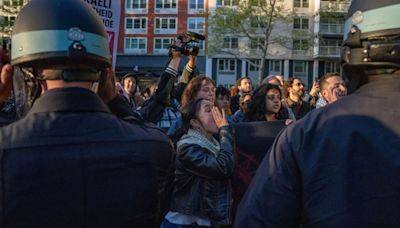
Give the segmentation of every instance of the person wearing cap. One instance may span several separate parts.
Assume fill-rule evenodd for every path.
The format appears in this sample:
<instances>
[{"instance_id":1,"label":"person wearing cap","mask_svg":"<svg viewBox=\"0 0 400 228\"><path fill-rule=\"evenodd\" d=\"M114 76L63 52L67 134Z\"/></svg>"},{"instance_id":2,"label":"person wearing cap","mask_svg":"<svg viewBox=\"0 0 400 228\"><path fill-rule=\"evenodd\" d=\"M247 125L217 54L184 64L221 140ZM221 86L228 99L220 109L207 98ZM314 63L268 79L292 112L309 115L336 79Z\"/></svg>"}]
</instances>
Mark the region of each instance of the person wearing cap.
<instances>
[{"instance_id":1,"label":"person wearing cap","mask_svg":"<svg viewBox=\"0 0 400 228\"><path fill-rule=\"evenodd\" d=\"M352 94L345 96L324 108L313 111L281 132L261 164L253 181L241 202L236 216L235 227L350 227L400 227L399 213L400 209L400 106L399 102L400 92L400 21L398 15L400 4L399 0L352 0L345 25L345 35L342 51L342 62L343 74L349 82L348 89Z\"/></svg>"},{"instance_id":2,"label":"person wearing cap","mask_svg":"<svg viewBox=\"0 0 400 228\"><path fill-rule=\"evenodd\" d=\"M123 96L133 111L135 111L140 108L144 101L144 100L140 95L137 90L139 82L138 78L137 77L134 73L129 73L125 75L124 75L121 80L121 84L122 90L120 91Z\"/></svg>"}]
</instances>

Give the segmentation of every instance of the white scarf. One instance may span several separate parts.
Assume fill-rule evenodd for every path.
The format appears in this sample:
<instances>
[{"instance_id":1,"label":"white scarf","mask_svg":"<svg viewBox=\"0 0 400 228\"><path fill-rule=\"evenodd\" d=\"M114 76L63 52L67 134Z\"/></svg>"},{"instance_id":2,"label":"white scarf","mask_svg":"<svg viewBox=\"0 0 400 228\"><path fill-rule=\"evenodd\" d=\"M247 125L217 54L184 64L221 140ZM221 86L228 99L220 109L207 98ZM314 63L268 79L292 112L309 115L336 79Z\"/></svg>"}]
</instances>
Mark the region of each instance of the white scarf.
<instances>
[{"instance_id":1,"label":"white scarf","mask_svg":"<svg viewBox=\"0 0 400 228\"><path fill-rule=\"evenodd\" d=\"M211 142L206 136L195 130L191 129L189 129L187 134L183 135L181 138L177 143L177 148L178 148L184 144L194 144L199 145L213 153L215 156L218 155L220 149L220 145L218 141L215 139L213 137Z\"/></svg>"}]
</instances>

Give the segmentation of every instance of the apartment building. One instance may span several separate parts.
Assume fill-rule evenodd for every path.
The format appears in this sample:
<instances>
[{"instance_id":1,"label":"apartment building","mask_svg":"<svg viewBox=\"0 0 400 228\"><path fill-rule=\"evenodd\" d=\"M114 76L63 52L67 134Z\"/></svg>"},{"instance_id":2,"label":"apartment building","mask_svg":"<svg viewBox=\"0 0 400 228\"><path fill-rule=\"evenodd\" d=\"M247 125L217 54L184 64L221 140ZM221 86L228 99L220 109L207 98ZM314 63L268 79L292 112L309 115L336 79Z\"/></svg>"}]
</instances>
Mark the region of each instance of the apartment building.
<instances>
[{"instance_id":1,"label":"apartment building","mask_svg":"<svg viewBox=\"0 0 400 228\"><path fill-rule=\"evenodd\" d=\"M339 60L340 56L340 47L343 37L344 18L348 8L350 1L339 1L335 0L331 1L309 0L285 0L283 4L288 11L292 11L295 16L289 25L286 23L276 23L272 35L277 34L287 37L292 37L292 43L288 46L273 45L269 46L264 73L264 76L280 74L286 78L295 75L301 78L307 87L312 84L315 79L320 77L327 72L340 72ZM237 79L245 75L251 77L253 82L257 82L259 71L258 67L260 59L241 58L227 54L215 54L211 56L208 56L206 73L211 76L220 85L230 86L234 84ZM244 50L243 46L251 44L246 36L240 37L241 36L228 38L226 47ZM214 1L209 1L209 7L211 11L221 7L237 7L239 1L233 0L218 0ZM311 34L314 38L310 41L309 36L301 37L302 36L293 37L293 32L297 32L297 34ZM257 50L250 49L254 54ZM209 31L211 37L213 31Z\"/></svg>"},{"instance_id":2,"label":"apartment building","mask_svg":"<svg viewBox=\"0 0 400 228\"><path fill-rule=\"evenodd\" d=\"M14 23L16 17L19 11L29 0L0 0L0 29L1 39L5 41L9 42L9 38L11 35L12 27Z\"/></svg>"},{"instance_id":3,"label":"apartment building","mask_svg":"<svg viewBox=\"0 0 400 228\"><path fill-rule=\"evenodd\" d=\"M118 75L131 71L137 71L139 75L146 75L155 76L160 75L165 68L168 60L168 48L171 42L177 35L187 31L193 31L204 35L206 31L206 14L208 6L208 0L121 0L122 8L121 22L116 69ZM200 42L200 51L197 65L200 72L204 72L206 60L205 53L205 42ZM185 64L186 60L184 57L181 66Z\"/></svg>"},{"instance_id":4,"label":"apartment building","mask_svg":"<svg viewBox=\"0 0 400 228\"><path fill-rule=\"evenodd\" d=\"M314 75L319 77L327 72L341 72L339 60L340 60L340 47L342 44L343 38L345 17L347 13L350 1L318 1L316 4L316 10L314 20L314 32L316 39L315 38L314 55Z\"/></svg>"},{"instance_id":5,"label":"apartment building","mask_svg":"<svg viewBox=\"0 0 400 228\"><path fill-rule=\"evenodd\" d=\"M192 31L211 36L213 32L207 26L207 14L220 7L236 7L239 0L121 0L121 17L116 68L117 75L121 76L127 72L135 71L142 76L159 76L164 69L168 60L168 47L172 39L184 31ZM350 0L284 0L284 4L287 10L294 12L295 16L289 25L276 23L274 33L288 37L292 36L293 31L311 33L314 37L310 44L309 39L294 36L289 47L282 47L278 45L270 45L266 60L266 67L263 75L280 74L287 78L293 75L301 77L306 85L311 85L314 79L318 78L327 72L339 72L340 47L343 37L344 18L348 8ZM207 38L205 42L200 43L201 49L198 60L198 70L213 78L219 85L232 86L238 78L245 75L250 76L256 83L258 76L258 64L260 59L240 58L226 54L219 53L206 56ZM22 5L26 4L30 0L0 0L2 34L2 38L9 37L15 17ZM224 47L230 49L239 49L246 45L252 45L248 38L240 37L226 37ZM256 53L257 49L249 49L251 53ZM186 61L185 57L181 63L182 68Z\"/></svg>"}]
</instances>

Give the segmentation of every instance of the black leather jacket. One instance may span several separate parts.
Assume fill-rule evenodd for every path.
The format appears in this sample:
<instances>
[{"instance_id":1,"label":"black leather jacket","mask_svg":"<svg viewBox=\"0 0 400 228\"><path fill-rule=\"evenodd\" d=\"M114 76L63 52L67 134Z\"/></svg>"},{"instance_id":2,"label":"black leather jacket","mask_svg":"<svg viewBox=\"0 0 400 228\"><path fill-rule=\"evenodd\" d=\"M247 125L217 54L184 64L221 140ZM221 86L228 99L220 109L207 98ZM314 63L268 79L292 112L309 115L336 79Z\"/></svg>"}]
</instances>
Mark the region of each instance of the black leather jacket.
<instances>
[{"instance_id":1,"label":"black leather jacket","mask_svg":"<svg viewBox=\"0 0 400 228\"><path fill-rule=\"evenodd\" d=\"M147 124L133 116L126 116L126 120L122 120L113 115L97 95L88 90L79 88L65 88L48 91L35 102L33 107L24 118L0 129L0 227L152 227L156 227L159 218L160 202L164 199L166 179L171 171L173 156L173 150L168 137L152 124ZM130 109L126 104L119 107Z\"/></svg>"},{"instance_id":2,"label":"black leather jacket","mask_svg":"<svg viewBox=\"0 0 400 228\"><path fill-rule=\"evenodd\" d=\"M177 153L173 200L171 210L185 214L198 216L199 217L209 219L213 222L217 223L226 224L230 223L232 197L231 182L230 178L233 172L232 136L229 127L220 128L220 151L217 157L207 150L196 144L185 144L179 147Z\"/></svg>"},{"instance_id":3,"label":"black leather jacket","mask_svg":"<svg viewBox=\"0 0 400 228\"><path fill-rule=\"evenodd\" d=\"M353 94L339 100L323 108L312 111L302 119L290 125L281 134L267 154L240 205L236 216L235 227L270 227L274 228L297 227L319 227L323 228L338 227L400 227L399 213L400 209L400 108L399 100L400 94L400 75L395 79L385 75L381 80L368 83Z\"/></svg>"}]
</instances>

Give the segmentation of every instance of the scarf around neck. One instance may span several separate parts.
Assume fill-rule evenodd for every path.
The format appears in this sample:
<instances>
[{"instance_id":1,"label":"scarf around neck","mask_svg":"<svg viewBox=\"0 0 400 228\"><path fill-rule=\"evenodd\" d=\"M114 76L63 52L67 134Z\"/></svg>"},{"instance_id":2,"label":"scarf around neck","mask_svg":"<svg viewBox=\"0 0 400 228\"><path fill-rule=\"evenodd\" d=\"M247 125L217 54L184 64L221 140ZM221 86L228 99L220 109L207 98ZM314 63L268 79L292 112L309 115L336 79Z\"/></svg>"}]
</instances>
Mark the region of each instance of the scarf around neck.
<instances>
[{"instance_id":1,"label":"scarf around neck","mask_svg":"<svg viewBox=\"0 0 400 228\"><path fill-rule=\"evenodd\" d=\"M195 144L200 146L208 150L214 154L214 156L218 154L220 149L220 145L218 141L215 139L213 137L211 142L207 137L195 130L191 129L189 129L187 133L188 134L183 135L179 141L177 143L177 148L178 148L185 144Z\"/></svg>"}]
</instances>

